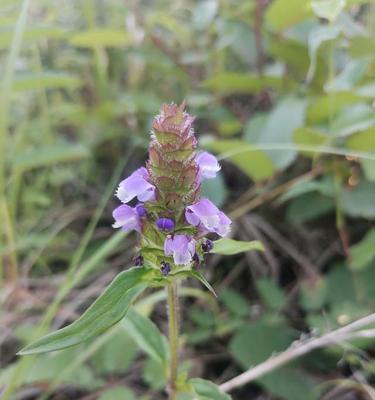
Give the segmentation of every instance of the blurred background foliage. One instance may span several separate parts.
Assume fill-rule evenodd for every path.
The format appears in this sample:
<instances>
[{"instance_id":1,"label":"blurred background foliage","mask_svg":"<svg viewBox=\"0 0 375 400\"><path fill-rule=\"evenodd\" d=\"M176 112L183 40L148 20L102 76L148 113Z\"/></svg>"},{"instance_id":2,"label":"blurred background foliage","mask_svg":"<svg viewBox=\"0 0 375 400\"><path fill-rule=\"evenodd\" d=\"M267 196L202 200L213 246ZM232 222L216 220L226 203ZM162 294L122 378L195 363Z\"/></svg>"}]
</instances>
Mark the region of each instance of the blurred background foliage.
<instances>
[{"instance_id":1,"label":"blurred background foliage","mask_svg":"<svg viewBox=\"0 0 375 400\"><path fill-rule=\"evenodd\" d=\"M203 271L220 295L217 303L200 287L184 288L183 323L185 349L183 369L192 376L200 376L220 383L286 349L295 339L322 334L374 311L375 282L375 3L361 0L187 0L167 1L79 0L0 0L0 190L1 235L0 386L5 399L164 399L165 379L155 352L142 341L143 336L127 320L89 345L38 357L17 358L14 353L33 337L74 320L119 270L130 266L136 239L111 230L114 185L145 161L151 120L163 102L187 100L189 111L197 116L195 127L202 147L219 155L223 167L219 177L207 183L203 190L234 218L233 238L262 241L267 251L224 258L209 256ZM373 340L356 341L318 350L233 392L233 399L373 399L370 385L374 375ZM165 333L163 294L149 294L137 303L138 312L151 317ZM146 321L144 326L149 335L155 331Z\"/></svg>"}]
</instances>

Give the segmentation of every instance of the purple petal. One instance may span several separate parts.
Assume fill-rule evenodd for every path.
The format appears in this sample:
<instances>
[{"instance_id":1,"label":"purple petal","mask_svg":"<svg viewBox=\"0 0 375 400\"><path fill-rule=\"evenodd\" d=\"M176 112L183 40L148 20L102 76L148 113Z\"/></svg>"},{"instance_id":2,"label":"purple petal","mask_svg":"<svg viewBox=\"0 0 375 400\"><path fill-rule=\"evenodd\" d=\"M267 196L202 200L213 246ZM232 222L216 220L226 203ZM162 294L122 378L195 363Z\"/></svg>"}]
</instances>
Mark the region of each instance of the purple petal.
<instances>
[{"instance_id":1,"label":"purple petal","mask_svg":"<svg viewBox=\"0 0 375 400\"><path fill-rule=\"evenodd\" d=\"M127 205L121 205L115 209L112 214L115 222L112 226L115 228L120 228L126 232L133 230L141 231L141 227L140 220L138 214L135 209Z\"/></svg>"},{"instance_id":2,"label":"purple petal","mask_svg":"<svg viewBox=\"0 0 375 400\"><path fill-rule=\"evenodd\" d=\"M214 232L219 234L221 236L227 235L230 229L231 220L210 201L207 199L202 199L196 203L192 205L187 207L185 214L185 218L191 225L198 226L198 225L210 232Z\"/></svg>"},{"instance_id":3,"label":"purple petal","mask_svg":"<svg viewBox=\"0 0 375 400\"><path fill-rule=\"evenodd\" d=\"M147 168L141 167L135 171L127 178L120 183L117 190L116 195L123 203L127 203L135 197L136 197L141 201L151 201L155 199L155 188L152 184L147 181L148 175Z\"/></svg>"},{"instance_id":4,"label":"purple petal","mask_svg":"<svg viewBox=\"0 0 375 400\"><path fill-rule=\"evenodd\" d=\"M195 241L186 235L173 235L175 236L168 235L165 241L164 246L164 251L167 256L173 255L174 263L177 265L184 265L190 263L195 252Z\"/></svg>"},{"instance_id":5,"label":"purple petal","mask_svg":"<svg viewBox=\"0 0 375 400\"><path fill-rule=\"evenodd\" d=\"M196 161L199 167L200 174L199 175L201 180L205 178L206 179L210 179L215 178L217 173L221 168L215 156L207 152L200 152L196 158Z\"/></svg>"}]
</instances>

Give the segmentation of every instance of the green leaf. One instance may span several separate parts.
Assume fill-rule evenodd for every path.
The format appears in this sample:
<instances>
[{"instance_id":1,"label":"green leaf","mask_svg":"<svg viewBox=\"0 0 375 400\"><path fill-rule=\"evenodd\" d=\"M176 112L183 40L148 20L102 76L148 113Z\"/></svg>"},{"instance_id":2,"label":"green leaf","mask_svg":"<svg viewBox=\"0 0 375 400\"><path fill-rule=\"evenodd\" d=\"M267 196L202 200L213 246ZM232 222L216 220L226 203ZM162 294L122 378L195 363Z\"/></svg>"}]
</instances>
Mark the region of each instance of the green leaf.
<instances>
[{"instance_id":1,"label":"green leaf","mask_svg":"<svg viewBox=\"0 0 375 400\"><path fill-rule=\"evenodd\" d=\"M158 361L163 364L165 364L168 357L167 340L164 335L162 335L156 325L148 318L140 314L132 308L130 308L125 319L121 323L127 332L133 339L141 349L153 359Z\"/></svg>"},{"instance_id":2,"label":"green leaf","mask_svg":"<svg viewBox=\"0 0 375 400\"><path fill-rule=\"evenodd\" d=\"M244 324L236 333L231 340L230 345L230 351L238 363L245 369L262 362L272 355L273 352L278 352L286 349L293 339L291 335L291 331L285 322L279 319L273 319L264 317L257 322Z\"/></svg>"},{"instance_id":3,"label":"green leaf","mask_svg":"<svg viewBox=\"0 0 375 400\"><path fill-rule=\"evenodd\" d=\"M188 381L192 386L195 393L198 399L199 400L230 400L231 398L227 393L222 392L218 386L212 382L199 378L193 378Z\"/></svg>"},{"instance_id":4,"label":"green leaf","mask_svg":"<svg viewBox=\"0 0 375 400\"><path fill-rule=\"evenodd\" d=\"M232 255L244 252L257 250L258 251L264 251L264 247L260 241L239 241L227 238L223 238L214 242L214 246L212 252L212 253L224 255Z\"/></svg>"},{"instance_id":5,"label":"green leaf","mask_svg":"<svg viewBox=\"0 0 375 400\"><path fill-rule=\"evenodd\" d=\"M266 21L271 27L275 31L279 32L303 20L308 16L312 15L312 12L309 1L291 0L274 0L271 4L267 9L265 17Z\"/></svg>"},{"instance_id":6,"label":"green leaf","mask_svg":"<svg viewBox=\"0 0 375 400\"><path fill-rule=\"evenodd\" d=\"M167 378L165 372L165 368L159 362L152 358L150 358L145 361L143 371L143 378L147 384L151 386L152 389L157 390L161 390L166 386L167 382Z\"/></svg>"},{"instance_id":7,"label":"green leaf","mask_svg":"<svg viewBox=\"0 0 375 400\"><path fill-rule=\"evenodd\" d=\"M285 86L290 86L290 82L286 81L284 77L274 76L266 76L260 77L255 74L248 74L229 72L224 72L214 75L213 77L206 80L202 84L204 88L212 90L222 95L235 94L233 93L244 94L255 94L268 87L279 89L283 88Z\"/></svg>"},{"instance_id":8,"label":"green leaf","mask_svg":"<svg viewBox=\"0 0 375 400\"><path fill-rule=\"evenodd\" d=\"M231 289L225 288L220 294L220 299L224 304L229 311L236 315L243 316L247 316L250 312L250 306L246 298L236 291Z\"/></svg>"},{"instance_id":9,"label":"green leaf","mask_svg":"<svg viewBox=\"0 0 375 400\"><path fill-rule=\"evenodd\" d=\"M364 173L368 181L375 182L375 160L362 159L361 162Z\"/></svg>"},{"instance_id":10,"label":"green leaf","mask_svg":"<svg viewBox=\"0 0 375 400\"><path fill-rule=\"evenodd\" d=\"M356 60L352 60L348 62L343 70L340 74L336 76L334 80L325 86L325 89L330 92L348 91L354 88L357 83L361 81L365 74L368 68L370 61L369 59L360 59Z\"/></svg>"},{"instance_id":11,"label":"green leaf","mask_svg":"<svg viewBox=\"0 0 375 400\"><path fill-rule=\"evenodd\" d=\"M327 142L329 138L325 135L314 129L307 127L300 127L295 130L293 135L294 139L294 143L298 145L319 146L323 145ZM299 151L307 157L314 157L315 153L307 151Z\"/></svg>"},{"instance_id":12,"label":"green leaf","mask_svg":"<svg viewBox=\"0 0 375 400\"><path fill-rule=\"evenodd\" d=\"M133 362L137 354L138 350L134 342L130 337L127 332L124 332L120 325L119 325L114 328L114 333L110 332L111 334L109 340L107 341L98 349L90 360L96 372L100 374L118 374L123 373L129 369ZM119 353L119 349L125 349L127 350ZM61 354L59 352L51 354Z\"/></svg>"},{"instance_id":13,"label":"green leaf","mask_svg":"<svg viewBox=\"0 0 375 400\"><path fill-rule=\"evenodd\" d=\"M215 140L206 144L206 147L220 154L223 159L228 158L246 174L254 180L260 180L268 178L274 174L274 166L269 156L264 152L255 148L246 142L239 140Z\"/></svg>"},{"instance_id":14,"label":"green leaf","mask_svg":"<svg viewBox=\"0 0 375 400\"><path fill-rule=\"evenodd\" d=\"M23 91L37 89L61 89L76 88L82 84L81 80L77 77L73 75L59 72L48 71L44 71L39 73L27 73L17 74L14 80L13 89L16 91Z\"/></svg>"},{"instance_id":15,"label":"green leaf","mask_svg":"<svg viewBox=\"0 0 375 400\"><path fill-rule=\"evenodd\" d=\"M280 100L271 112L267 116L265 120L260 122L256 120L257 124L261 123L258 140L254 141L250 141L250 145L273 143L282 144L286 143L287 144L292 143L293 135L293 131L304 123L305 112L307 103L304 99L296 97L289 96ZM271 151L266 151L273 163L275 165L280 169L284 168L291 164L298 153L294 150L283 150L281 151L273 150Z\"/></svg>"},{"instance_id":16,"label":"green leaf","mask_svg":"<svg viewBox=\"0 0 375 400\"><path fill-rule=\"evenodd\" d=\"M223 177L220 171L215 178L211 179L204 180L202 183L202 193L203 197L210 198L217 207L221 207L223 204L227 196L227 191Z\"/></svg>"},{"instance_id":17,"label":"green leaf","mask_svg":"<svg viewBox=\"0 0 375 400\"><path fill-rule=\"evenodd\" d=\"M93 29L78 33L72 36L70 41L73 46L86 48L105 47L119 47L128 46L132 41L131 36L122 30L104 29Z\"/></svg>"},{"instance_id":18,"label":"green leaf","mask_svg":"<svg viewBox=\"0 0 375 400\"><path fill-rule=\"evenodd\" d=\"M353 217L359 217L371 219L375 218L375 182L368 182L363 180L363 181L352 189L346 188L342 191L341 198L342 206L345 213Z\"/></svg>"},{"instance_id":19,"label":"green leaf","mask_svg":"<svg viewBox=\"0 0 375 400\"><path fill-rule=\"evenodd\" d=\"M134 394L130 389L126 388L123 386L117 386L119 387L114 387L107 389L102 392L98 398L98 400L120 400L118 399L125 400L135 400L136 398Z\"/></svg>"},{"instance_id":20,"label":"green leaf","mask_svg":"<svg viewBox=\"0 0 375 400\"><path fill-rule=\"evenodd\" d=\"M61 143L57 145L46 146L29 150L25 152L20 152L13 158L12 163L13 168L17 170L29 170L34 168L43 167L65 162L71 162L85 158L89 156L89 152L87 148L81 145L73 144L65 144Z\"/></svg>"},{"instance_id":21,"label":"green leaf","mask_svg":"<svg viewBox=\"0 0 375 400\"><path fill-rule=\"evenodd\" d=\"M132 302L147 286L147 279L150 275L150 269L134 267L119 274L105 290L95 302L89 307L81 317L70 325L43 337L21 350L18 354L23 355L41 353L62 349L82 343L99 335L109 329L123 318L126 314Z\"/></svg>"},{"instance_id":22,"label":"green leaf","mask_svg":"<svg viewBox=\"0 0 375 400\"><path fill-rule=\"evenodd\" d=\"M346 4L346 0L312 0L311 5L313 10L317 17L326 19L331 22L335 21L337 17L344 8Z\"/></svg>"},{"instance_id":23,"label":"green leaf","mask_svg":"<svg viewBox=\"0 0 375 400\"><path fill-rule=\"evenodd\" d=\"M346 142L346 147L354 150L375 152L375 127L371 127L361 132L356 133L350 136Z\"/></svg>"},{"instance_id":24,"label":"green leaf","mask_svg":"<svg viewBox=\"0 0 375 400\"><path fill-rule=\"evenodd\" d=\"M265 278L256 280L256 286L259 293L262 299L266 306L272 309L281 309L286 306L287 300L283 291L272 281L268 279Z\"/></svg>"},{"instance_id":25,"label":"green leaf","mask_svg":"<svg viewBox=\"0 0 375 400\"><path fill-rule=\"evenodd\" d=\"M375 257L375 228L368 231L363 239L358 243L352 246L351 247L351 251L352 259L351 264L354 269L358 270L363 269L369 266L371 262Z\"/></svg>"},{"instance_id":26,"label":"green leaf","mask_svg":"<svg viewBox=\"0 0 375 400\"><path fill-rule=\"evenodd\" d=\"M328 96L327 95L321 96L312 101L307 110L307 120L309 124L315 124L327 121L338 112L345 107L350 105L356 102L361 100L361 97L351 92L342 92L338 93L333 93Z\"/></svg>"},{"instance_id":27,"label":"green leaf","mask_svg":"<svg viewBox=\"0 0 375 400\"><path fill-rule=\"evenodd\" d=\"M325 42L333 40L337 38L342 30L337 26L333 25L331 26L319 26L311 31L308 42L309 47L310 65L307 75L306 79L309 83L313 79L315 72L317 64L317 59L318 51L321 45Z\"/></svg>"}]
</instances>

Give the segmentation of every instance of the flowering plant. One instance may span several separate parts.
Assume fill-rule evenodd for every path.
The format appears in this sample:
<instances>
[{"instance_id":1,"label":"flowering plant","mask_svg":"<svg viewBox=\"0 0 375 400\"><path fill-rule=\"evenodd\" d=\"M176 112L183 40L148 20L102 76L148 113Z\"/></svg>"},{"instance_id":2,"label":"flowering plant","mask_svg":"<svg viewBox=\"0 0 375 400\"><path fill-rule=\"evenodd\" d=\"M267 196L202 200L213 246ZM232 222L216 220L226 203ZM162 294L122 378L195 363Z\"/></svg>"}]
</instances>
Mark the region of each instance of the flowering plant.
<instances>
[{"instance_id":1,"label":"flowering plant","mask_svg":"<svg viewBox=\"0 0 375 400\"><path fill-rule=\"evenodd\" d=\"M197 142L192 126L194 118L187 113L184 104L178 105L163 105L160 113L153 121L148 160L146 166L138 169L120 183L115 195L122 203L113 212L114 221L113 226L127 232L134 230L139 233L139 248L134 260L134 267L120 273L100 296L86 311L80 318L71 324L40 339L21 350L19 354L32 354L63 349L86 341L99 335L124 318L135 299L148 287L165 286L167 290L169 329L169 350L166 356L160 356L169 380L168 391L170 400L176 400L179 392L187 392L195 397L207 399L227 399L230 397L222 392L212 383L197 378L187 381L178 375L179 342L178 283L183 278L190 277L198 279L214 294L214 290L198 269L206 254L212 251L222 254L232 254L260 247L252 242L239 242L229 239L221 239L214 242L206 236L210 234L224 238L230 231L232 221L208 199L201 197L201 184L204 179L213 179L221 168L217 160L211 153L197 151ZM142 323L132 310L127 317L137 326ZM162 340L159 347L157 353L163 346Z\"/></svg>"}]
</instances>

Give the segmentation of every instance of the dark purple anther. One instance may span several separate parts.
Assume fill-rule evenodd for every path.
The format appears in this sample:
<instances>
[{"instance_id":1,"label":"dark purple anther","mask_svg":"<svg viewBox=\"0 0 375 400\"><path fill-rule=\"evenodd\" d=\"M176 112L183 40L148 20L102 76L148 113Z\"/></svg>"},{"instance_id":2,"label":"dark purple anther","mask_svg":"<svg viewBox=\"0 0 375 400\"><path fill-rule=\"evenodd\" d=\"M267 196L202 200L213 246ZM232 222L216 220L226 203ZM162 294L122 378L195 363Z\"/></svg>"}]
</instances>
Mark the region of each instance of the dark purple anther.
<instances>
[{"instance_id":1,"label":"dark purple anther","mask_svg":"<svg viewBox=\"0 0 375 400\"><path fill-rule=\"evenodd\" d=\"M137 255L139 256L135 256L132 261L133 261L134 266L142 266L144 261L143 256L141 255Z\"/></svg>"},{"instance_id":2,"label":"dark purple anther","mask_svg":"<svg viewBox=\"0 0 375 400\"><path fill-rule=\"evenodd\" d=\"M139 217L141 217L141 218L146 216L147 214L147 212L145 208L142 203L138 203L135 207L136 210Z\"/></svg>"},{"instance_id":3,"label":"dark purple anther","mask_svg":"<svg viewBox=\"0 0 375 400\"><path fill-rule=\"evenodd\" d=\"M213 248L213 242L211 240L207 239L206 239L204 243L202 243L202 250L207 253L211 251Z\"/></svg>"},{"instance_id":4,"label":"dark purple anther","mask_svg":"<svg viewBox=\"0 0 375 400\"><path fill-rule=\"evenodd\" d=\"M160 218L156 221L156 225L159 230L166 231L166 232L171 231L174 229L174 222L172 219L166 218Z\"/></svg>"},{"instance_id":5,"label":"dark purple anther","mask_svg":"<svg viewBox=\"0 0 375 400\"><path fill-rule=\"evenodd\" d=\"M166 262L162 261L161 263L161 267L160 270L163 276L165 276L169 275L169 274L171 270L170 264Z\"/></svg>"}]
</instances>

